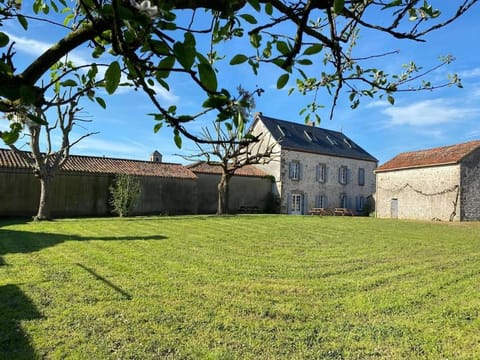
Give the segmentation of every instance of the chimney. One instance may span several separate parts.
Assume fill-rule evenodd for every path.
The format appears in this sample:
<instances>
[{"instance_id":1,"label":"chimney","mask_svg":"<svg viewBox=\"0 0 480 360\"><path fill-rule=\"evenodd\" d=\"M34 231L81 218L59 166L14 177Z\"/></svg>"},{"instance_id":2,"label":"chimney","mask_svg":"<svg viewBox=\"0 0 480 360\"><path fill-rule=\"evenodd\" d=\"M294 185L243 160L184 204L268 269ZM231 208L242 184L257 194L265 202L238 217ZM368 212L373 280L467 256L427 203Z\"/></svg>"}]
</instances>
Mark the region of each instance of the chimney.
<instances>
[{"instance_id":1,"label":"chimney","mask_svg":"<svg viewBox=\"0 0 480 360\"><path fill-rule=\"evenodd\" d=\"M156 149L150 156L150 161L153 162L161 163L162 161L162 157L161 153L159 153Z\"/></svg>"},{"instance_id":2,"label":"chimney","mask_svg":"<svg viewBox=\"0 0 480 360\"><path fill-rule=\"evenodd\" d=\"M315 121L311 121L307 123L308 126L315 127Z\"/></svg>"}]
</instances>

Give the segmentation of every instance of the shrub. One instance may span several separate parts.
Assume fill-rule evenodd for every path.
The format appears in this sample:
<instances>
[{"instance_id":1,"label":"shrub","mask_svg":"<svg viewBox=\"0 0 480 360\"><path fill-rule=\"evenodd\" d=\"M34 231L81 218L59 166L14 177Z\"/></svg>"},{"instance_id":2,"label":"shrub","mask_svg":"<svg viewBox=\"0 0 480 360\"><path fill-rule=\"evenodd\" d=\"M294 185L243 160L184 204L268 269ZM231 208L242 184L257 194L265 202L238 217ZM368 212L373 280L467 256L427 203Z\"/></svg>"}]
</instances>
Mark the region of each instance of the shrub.
<instances>
[{"instance_id":1,"label":"shrub","mask_svg":"<svg viewBox=\"0 0 480 360\"><path fill-rule=\"evenodd\" d=\"M140 180L136 177L130 175L124 174L117 174L115 177L114 183L109 189L111 197L110 201L110 205L113 207L112 212L117 214L121 217L127 216L133 208L141 192Z\"/></svg>"}]
</instances>

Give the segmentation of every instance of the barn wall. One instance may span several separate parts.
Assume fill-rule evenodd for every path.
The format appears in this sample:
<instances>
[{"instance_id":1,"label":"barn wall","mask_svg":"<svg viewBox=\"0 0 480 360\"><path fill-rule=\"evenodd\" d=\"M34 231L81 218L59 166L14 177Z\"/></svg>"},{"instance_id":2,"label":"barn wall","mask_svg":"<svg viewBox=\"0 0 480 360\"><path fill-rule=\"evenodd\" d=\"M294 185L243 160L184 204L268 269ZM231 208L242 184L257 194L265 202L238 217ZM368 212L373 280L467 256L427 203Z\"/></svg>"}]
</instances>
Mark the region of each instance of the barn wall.
<instances>
[{"instance_id":1,"label":"barn wall","mask_svg":"<svg viewBox=\"0 0 480 360\"><path fill-rule=\"evenodd\" d=\"M382 218L417 219L428 220L437 219L447 221L455 211L456 215L453 220L460 220L461 200L456 198L460 183L460 165L449 165L447 166L440 166L382 172L377 173L376 210L376 216ZM395 201L397 208L396 214L392 214L392 208Z\"/></svg>"}]
</instances>

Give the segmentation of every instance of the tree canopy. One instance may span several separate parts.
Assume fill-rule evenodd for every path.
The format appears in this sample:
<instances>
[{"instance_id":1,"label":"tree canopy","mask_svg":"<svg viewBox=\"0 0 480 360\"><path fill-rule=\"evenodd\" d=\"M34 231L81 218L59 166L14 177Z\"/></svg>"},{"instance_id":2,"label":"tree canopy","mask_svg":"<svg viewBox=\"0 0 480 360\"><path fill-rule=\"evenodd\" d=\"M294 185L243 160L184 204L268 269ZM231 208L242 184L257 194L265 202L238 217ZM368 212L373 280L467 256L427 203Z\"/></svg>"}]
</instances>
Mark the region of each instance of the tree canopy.
<instances>
[{"instance_id":1,"label":"tree canopy","mask_svg":"<svg viewBox=\"0 0 480 360\"><path fill-rule=\"evenodd\" d=\"M370 60L389 55L389 51L358 57L355 51L361 30L378 31L399 40L423 42L426 35L453 22L474 6L478 0L461 0L451 14L444 13L428 0L315 0L285 1L241 0L227 1L181 0L154 1L142 0L32 0L33 15L20 0L0 0L0 27L15 21L28 33L33 22L42 21L66 31L60 39L22 70L18 72L15 55L16 45L5 31L0 31L0 45L3 49L0 65L0 111L7 114L25 114L17 117L42 123L30 109L48 106L51 91L74 90L72 97L81 94L105 108L106 104L99 89L113 95L122 84L127 83L145 92L151 102L156 132L165 124L172 127L177 146L181 146L182 136L200 142L209 142L186 130L186 124L207 114L214 114L218 120L242 126L243 119L233 90L225 88L221 83L220 64L227 64L233 67L245 66L260 77L263 64L270 64L281 70L276 85L279 90L295 80L296 87L289 90L311 95L309 103L301 112L307 120L315 119L319 107L318 94L323 90L331 95L331 116L341 93L346 92L352 108L358 107L362 97L384 97L393 104L395 92L426 90L454 84L462 86L456 75L439 84L429 83L423 76L433 69L424 70L412 61L395 74L370 65ZM205 95L197 113L183 113L175 106L166 106L158 96L158 88L170 90L172 74L182 75ZM75 64L64 57L77 48L89 48L95 60L88 64ZM15 143L24 124L12 122L10 130L0 133L5 143ZM221 53L222 44L239 41L237 53ZM66 70L50 81L45 81L45 76L55 66ZM452 62L452 56L444 56L437 66Z\"/></svg>"}]
</instances>

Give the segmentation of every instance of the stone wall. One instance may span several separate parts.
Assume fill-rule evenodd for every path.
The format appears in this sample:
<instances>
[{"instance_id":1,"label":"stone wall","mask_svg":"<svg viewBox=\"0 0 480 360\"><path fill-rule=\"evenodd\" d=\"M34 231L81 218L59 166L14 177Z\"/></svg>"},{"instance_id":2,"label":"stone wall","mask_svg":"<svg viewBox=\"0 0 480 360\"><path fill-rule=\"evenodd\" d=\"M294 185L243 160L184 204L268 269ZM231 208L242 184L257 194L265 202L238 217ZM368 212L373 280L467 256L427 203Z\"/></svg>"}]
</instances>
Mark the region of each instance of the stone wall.
<instances>
[{"instance_id":1,"label":"stone wall","mask_svg":"<svg viewBox=\"0 0 480 360\"><path fill-rule=\"evenodd\" d=\"M375 190L375 180L374 171L376 167L376 162L309 153L294 151L282 150L279 178L282 179L281 195L282 201L281 205L282 213L290 213L290 208L289 199L292 194L297 193L303 196L302 212L305 214L312 208L317 206L316 201L316 196L323 195L326 197L326 203L324 207L329 208L341 207L341 196L346 196L346 207L353 209L359 214L363 212L359 208L360 196L366 205L367 198L373 194ZM298 162L300 167L300 175L298 180L293 180L289 178L290 164L293 161ZM317 166L321 164L326 167L326 182L321 182L317 181ZM346 167L348 180L346 185L339 182L339 168L343 166ZM360 167L364 169L364 185L359 185L358 176Z\"/></svg>"},{"instance_id":2,"label":"stone wall","mask_svg":"<svg viewBox=\"0 0 480 360\"><path fill-rule=\"evenodd\" d=\"M461 205L462 203L461 212L461 220L480 220L480 149L478 149L462 160L461 169Z\"/></svg>"},{"instance_id":3,"label":"stone wall","mask_svg":"<svg viewBox=\"0 0 480 360\"><path fill-rule=\"evenodd\" d=\"M231 178L229 185L229 211L233 213L237 212L242 206L251 207L256 207L263 212L266 206L266 199L272 188L272 180L269 178L243 176L235 176ZM220 175L200 173L196 172L198 178L197 182L198 186L198 213L206 214L215 213L217 209L217 186L220 180Z\"/></svg>"},{"instance_id":4,"label":"stone wall","mask_svg":"<svg viewBox=\"0 0 480 360\"><path fill-rule=\"evenodd\" d=\"M53 180L51 203L51 211L52 217L99 216L107 216L112 215L110 206L108 202L109 194L109 188L113 181L113 175L99 174L59 173ZM139 200L131 215L150 214L174 214L197 213L197 186L195 180L153 177L141 177L142 192ZM30 170L16 170L1 169L0 174L0 216L13 216L30 217L36 214L38 205L40 190L39 180L34 176Z\"/></svg>"},{"instance_id":5,"label":"stone wall","mask_svg":"<svg viewBox=\"0 0 480 360\"><path fill-rule=\"evenodd\" d=\"M449 165L447 166L437 166L421 168L382 172L377 173L376 210L377 217L384 218L415 219L429 220L436 219L448 221L453 212L457 212L453 220L460 220L461 199L455 204L460 183L460 165Z\"/></svg>"}]
</instances>

